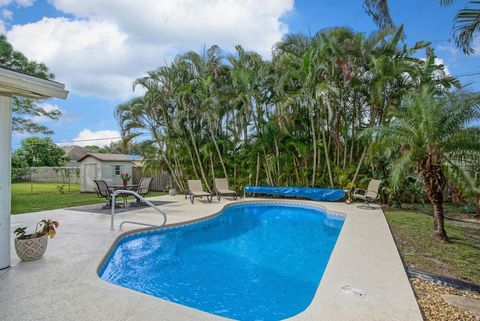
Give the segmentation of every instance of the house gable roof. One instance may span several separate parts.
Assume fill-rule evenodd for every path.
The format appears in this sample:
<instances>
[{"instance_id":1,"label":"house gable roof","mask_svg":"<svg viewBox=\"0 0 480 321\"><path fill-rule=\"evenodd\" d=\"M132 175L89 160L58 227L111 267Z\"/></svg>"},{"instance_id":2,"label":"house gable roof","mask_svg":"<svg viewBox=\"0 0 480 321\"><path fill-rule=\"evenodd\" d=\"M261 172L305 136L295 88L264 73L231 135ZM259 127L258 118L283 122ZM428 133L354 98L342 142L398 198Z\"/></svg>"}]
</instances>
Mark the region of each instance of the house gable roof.
<instances>
[{"instance_id":1,"label":"house gable roof","mask_svg":"<svg viewBox=\"0 0 480 321\"><path fill-rule=\"evenodd\" d=\"M113 154L93 153L88 153L82 157L77 161L80 162L88 157L92 157L98 160L103 161L127 162L131 162L134 160L129 156L131 155L121 154Z\"/></svg>"}]
</instances>

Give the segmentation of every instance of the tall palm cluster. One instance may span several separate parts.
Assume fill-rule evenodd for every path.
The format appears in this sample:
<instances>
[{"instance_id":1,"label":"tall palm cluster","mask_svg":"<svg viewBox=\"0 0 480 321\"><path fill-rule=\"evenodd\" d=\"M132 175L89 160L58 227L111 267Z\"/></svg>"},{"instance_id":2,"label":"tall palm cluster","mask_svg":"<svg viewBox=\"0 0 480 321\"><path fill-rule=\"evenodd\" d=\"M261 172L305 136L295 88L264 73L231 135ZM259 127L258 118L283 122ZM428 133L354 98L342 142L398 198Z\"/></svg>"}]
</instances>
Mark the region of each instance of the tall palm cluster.
<instances>
[{"instance_id":1,"label":"tall palm cluster","mask_svg":"<svg viewBox=\"0 0 480 321\"><path fill-rule=\"evenodd\" d=\"M315 36L288 35L273 48L271 59L266 59L256 52L247 51L238 45L234 53L224 53L218 46L213 46L204 53L188 52L177 57L170 65L148 72L145 77L136 80L134 86L142 89L144 94L118 106L115 113L126 141L142 135L149 138L149 147L145 149L145 167L152 169L167 169L180 190L184 188L186 179L199 178L209 188L214 177L230 177L237 188L247 185L295 185L304 186L347 187L372 177L385 174L376 164L383 164L371 153L374 136L360 135L366 129L390 124L401 106L402 99L408 94L419 92L426 86L432 88L433 94L438 95L460 85L457 79L445 74L443 65L435 65L435 55L426 42L420 42L411 48L401 43L402 27L396 30L380 31L369 36L342 27L319 31Z\"/></svg>"}]
</instances>

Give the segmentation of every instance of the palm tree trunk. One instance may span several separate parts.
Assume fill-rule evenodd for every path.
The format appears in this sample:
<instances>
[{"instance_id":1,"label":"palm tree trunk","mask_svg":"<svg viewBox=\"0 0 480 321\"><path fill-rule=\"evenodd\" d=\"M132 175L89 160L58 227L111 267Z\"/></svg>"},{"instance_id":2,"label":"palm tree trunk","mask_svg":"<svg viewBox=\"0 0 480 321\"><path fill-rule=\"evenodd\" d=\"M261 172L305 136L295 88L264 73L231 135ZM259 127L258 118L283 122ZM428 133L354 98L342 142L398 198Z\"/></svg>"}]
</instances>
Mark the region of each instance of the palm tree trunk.
<instances>
[{"instance_id":1,"label":"palm tree trunk","mask_svg":"<svg viewBox=\"0 0 480 321\"><path fill-rule=\"evenodd\" d=\"M324 147L325 157L327 167L328 175L329 175L330 187L332 187L332 189L334 185L333 180L332 170L331 169L329 157L329 153L327 145L325 132L322 128L322 137L324 144L323 143Z\"/></svg>"},{"instance_id":2,"label":"palm tree trunk","mask_svg":"<svg viewBox=\"0 0 480 321\"><path fill-rule=\"evenodd\" d=\"M193 170L195 175L195 178L198 179L199 177L195 164L195 163L192 152L191 151L188 145L189 144L186 144L186 148L188 152L192 165Z\"/></svg>"},{"instance_id":3,"label":"palm tree trunk","mask_svg":"<svg viewBox=\"0 0 480 321\"><path fill-rule=\"evenodd\" d=\"M212 126L209 126L209 130L215 147L217 153L219 157L220 162L226 179L228 176L225 164L219 148L216 140L214 136L213 131L211 127Z\"/></svg>"},{"instance_id":4,"label":"palm tree trunk","mask_svg":"<svg viewBox=\"0 0 480 321\"><path fill-rule=\"evenodd\" d=\"M311 129L312 140L313 148L313 163L312 176L311 185L312 187L315 186L316 169L317 157L317 145L315 129L315 125L313 117L313 111L310 111Z\"/></svg>"},{"instance_id":5,"label":"palm tree trunk","mask_svg":"<svg viewBox=\"0 0 480 321\"><path fill-rule=\"evenodd\" d=\"M260 165L260 155L258 152L257 157L256 171L255 186L258 186L259 179Z\"/></svg>"},{"instance_id":6,"label":"palm tree trunk","mask_svg":"<svg viewBox=\"0 0 480 321\"><path fill-rule=\"evenodd\" d=\"M277 184L280 184L280 163L279 159L280 155L279 151L279 147L276 139L274 139L275 150L276 158L276 164L277 170L276 168L277 174Z\"/></svg>"},{"instance_id":7,"label":"palm tree trunk","mask_svg":"<svg viewBox=\"0 0 480 321\"><path fill-rule=\"evenodd\" d=\"M443 191L446 181L446 180L441 169L438 165L429 165L430 168L421 171L424 185L425 189L430 201L434 208L434 224L435 236L441 240L448 242L449 240L444 227L444 220L443 197Z\"/></svg>"},{"instance_id":8,"label":"palm tree trunk","mask_svg":"<svg viewBox=\"0 0 480 321\"><path fill-rule=\"evenodd\" d=\"M361 167L365 156L367 151L369 147L369 145L365 146L360 159L357 165L357 167L354 176L352 180L352 184L355 184L355 182L359 173Z\"/></svg>"},{"instance_id":9,"label":"palm tree trunk","mask_svg":"<svg viewBox=\"0 0 480 321\"><path fill-rule=\"evenodd\" d=\"M215 177L215 170L214 166L213 157L211 152L209 152L210 165L211 169L212 181L214 181Z\"/></svg>"},{"instance_id":10,"label":"palm tree trunk","mask_svg":"<svg viewBox=\"0 0 480 321\"><path fill-rule=\"evenodd\" d=\"M194 151L196 155L202 178L204 181L206 185L208 191L211 192L211 190L207 179L201 162L201 158L195 140L192 129L191 128L191 124L189 124L189 126L188 130L190 134Z\"/></svg>"}]
</instances>

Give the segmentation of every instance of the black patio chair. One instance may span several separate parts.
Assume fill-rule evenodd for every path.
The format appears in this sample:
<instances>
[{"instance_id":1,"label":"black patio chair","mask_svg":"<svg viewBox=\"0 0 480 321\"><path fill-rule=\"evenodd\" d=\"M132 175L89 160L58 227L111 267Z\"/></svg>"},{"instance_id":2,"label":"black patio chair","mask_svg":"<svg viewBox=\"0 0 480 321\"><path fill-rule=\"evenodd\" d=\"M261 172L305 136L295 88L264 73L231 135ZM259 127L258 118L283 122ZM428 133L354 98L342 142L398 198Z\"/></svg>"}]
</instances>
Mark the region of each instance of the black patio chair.
<instances>
[{"instance_id":1,"label":"black patio chair","mask_svg":"<svg viewBox=\"0 0 480 321\"><path fill-rule=\"evenodd\" d=\"M104 198L107 200L107 204L102 207L103 209L111 208L112 204L112 197L113 191L109 188L107 183L103 180L94 180L95 183L97 187L96 193L99 198ZM117 206L119 205L114 205Z\"/></svg>"}]
</instances>

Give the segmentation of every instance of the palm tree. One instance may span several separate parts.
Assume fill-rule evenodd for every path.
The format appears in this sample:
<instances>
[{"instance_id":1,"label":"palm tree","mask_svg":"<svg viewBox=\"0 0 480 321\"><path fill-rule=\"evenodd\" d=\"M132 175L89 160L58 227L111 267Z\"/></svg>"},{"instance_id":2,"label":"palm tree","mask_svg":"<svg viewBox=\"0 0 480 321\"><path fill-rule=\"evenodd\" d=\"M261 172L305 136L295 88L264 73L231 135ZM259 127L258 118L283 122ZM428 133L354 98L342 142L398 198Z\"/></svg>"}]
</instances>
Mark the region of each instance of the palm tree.
<instances>
[{"instance_id":1,"label":"palm tree","mask_svg":"<svg viewBox=\"0 0 480 321\"><path fill-rule=\"evenodd\" d=\"M470 0L465 8L458 11L454 19L453 31L456 44L458 48L462 49L465 54L469 55L476 52L472 46L474 36L480 29L480 1ZM394 28L394 23L390 13L389 5L388 4L389 0L364 0L364 6L366 11L372 18L379 28L384 29ZM451 5L455 0L440 0L441 5ZM477 8L468 7L473 6Z\"/></svg>"},{"instance_id":2,"label":"palm tree","mask_svg":"<svg viewBox=\"0 0 480 321\"><path fill-rule=\"evenodd\" d=\"M391 182L396 189L403 183L406 175L415 170L422 178L424 188L434 208L434 224L435 236L444 241L449 241L444 226L443 193L448 179L461 186L466 192L475 190L475 184L466 170L480 161L480 127L472 125L472 121L480 119L480 96L469 94L447 94L440 97L436 96L431 88L425 87L418 93L404 99L401 110L397 112L389 125L378 126L364 132L364 135L373 135L376 146L385 151L400 149L401 152L393 163L391 170Z\"/></svg>"}]
</instances>

